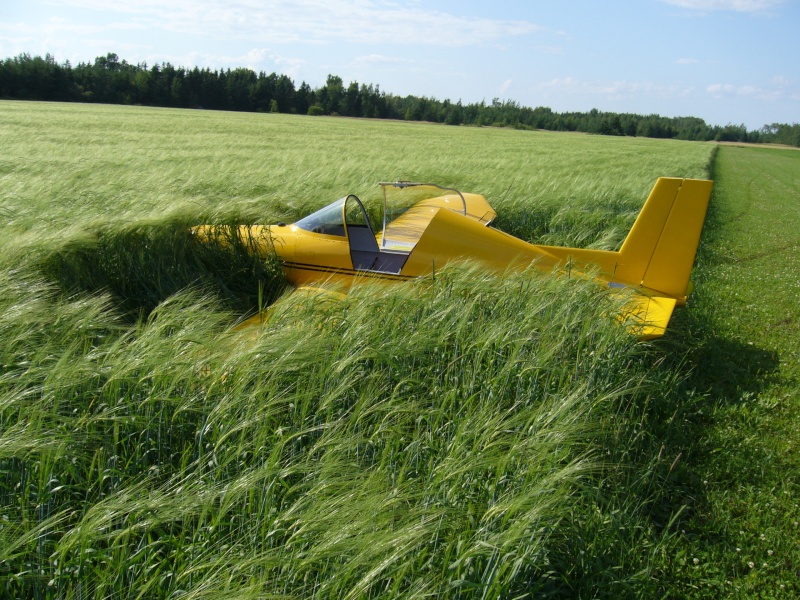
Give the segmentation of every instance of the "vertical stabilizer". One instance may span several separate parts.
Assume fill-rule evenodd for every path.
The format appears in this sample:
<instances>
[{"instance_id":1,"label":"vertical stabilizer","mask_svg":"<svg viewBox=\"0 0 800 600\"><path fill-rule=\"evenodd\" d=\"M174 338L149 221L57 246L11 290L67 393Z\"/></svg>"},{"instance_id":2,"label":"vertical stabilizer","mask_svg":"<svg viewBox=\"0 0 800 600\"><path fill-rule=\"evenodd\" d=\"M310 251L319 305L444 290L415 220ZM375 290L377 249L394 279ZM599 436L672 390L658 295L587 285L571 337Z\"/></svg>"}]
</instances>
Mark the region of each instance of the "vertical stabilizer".
<instances>
[{"instance_id":1,"label":"vertical stabilizer","mask_svg":"<svg viewBox=\"0 0 800 600\"><path fill-rule=\"evenodd\" d=\"M643 286L677 299L682 299L686 296L690 275L704 222L713 181L672 178L659 178L619 252L619 264L615 279Z\"/></svg>"}]
</instances>

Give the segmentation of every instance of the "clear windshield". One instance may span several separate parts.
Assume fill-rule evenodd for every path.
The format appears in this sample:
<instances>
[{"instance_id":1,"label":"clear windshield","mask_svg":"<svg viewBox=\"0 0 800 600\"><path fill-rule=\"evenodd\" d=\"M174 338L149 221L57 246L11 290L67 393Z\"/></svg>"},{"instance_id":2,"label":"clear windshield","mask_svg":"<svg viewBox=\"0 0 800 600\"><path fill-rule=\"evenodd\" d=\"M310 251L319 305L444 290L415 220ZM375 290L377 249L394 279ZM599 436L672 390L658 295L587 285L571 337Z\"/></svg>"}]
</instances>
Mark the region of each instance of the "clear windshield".
<instances>
[{"instance_id":1,"label":"clear windshield","mask_svg":"<svg viewBox=\"0 0 800 600\"><path fill-rule=\"evenodd\" d=\"M466 215L466 202L462 194L457 190L436 185L405 182L394 183L381 183L384 197L384 207L383 230L381 238L381 248L389 250L407 251L412 249L421 236L435 210L440 208L444 208Z\"/></svg>"},{"instance_id":2,"label":"clear windshield","mask_svg":"<svg viewBox=\"0 0 800 600\"><path fill-rule=\"evenodd\" d=\"M345 233L343 219L343 208L346 198L341 198L294 223L296 226L309 232L340 236L344 237Z\"/></svg>"}]
</instances>

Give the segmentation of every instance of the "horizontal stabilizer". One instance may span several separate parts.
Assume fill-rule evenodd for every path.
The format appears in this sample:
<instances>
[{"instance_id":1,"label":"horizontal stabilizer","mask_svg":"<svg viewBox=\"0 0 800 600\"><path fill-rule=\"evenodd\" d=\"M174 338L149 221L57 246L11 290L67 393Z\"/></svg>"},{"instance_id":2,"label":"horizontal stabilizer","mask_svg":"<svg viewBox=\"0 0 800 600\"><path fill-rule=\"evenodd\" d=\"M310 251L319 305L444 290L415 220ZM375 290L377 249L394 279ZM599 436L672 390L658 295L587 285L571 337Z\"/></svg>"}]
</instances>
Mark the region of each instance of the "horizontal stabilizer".
<instances>
[{"instance_id":1,"label":"horizontal stabilizer","mask_svg":"<svg viewBox=\"0 0 800 600\"><path fill-rule=\"evenodd\" d=\"M663 336L677 302L674 298L658 297L653 297L636 294L630 300L623 309L621 317L626 323L630 331L641 340L651 339Z\"/></svg>"}]
</instances>

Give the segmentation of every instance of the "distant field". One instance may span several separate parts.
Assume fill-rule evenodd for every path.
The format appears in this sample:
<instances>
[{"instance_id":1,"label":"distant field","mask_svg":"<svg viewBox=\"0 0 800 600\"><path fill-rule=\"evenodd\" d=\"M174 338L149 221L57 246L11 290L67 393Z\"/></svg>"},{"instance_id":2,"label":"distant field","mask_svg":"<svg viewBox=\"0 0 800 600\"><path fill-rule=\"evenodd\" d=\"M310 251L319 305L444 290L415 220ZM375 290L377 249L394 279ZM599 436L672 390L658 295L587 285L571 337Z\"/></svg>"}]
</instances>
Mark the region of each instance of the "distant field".
<instances>
[{"instance_id":1,"label":"distant field","mask_svg":"<svg viewBox=\"0 0 800 600\"><path fill-rule=\"evenodd\" d=\"M330 118L0 101L0 216L2 220L0 322L0 588L8 597L295 598L425 597L502 598L547 594L559 597L781 597L797 594L797 483L783 474L796 469L797 323L796 273L798 152L723 147L716 161L710 144ZM280 274L270 262L256 264L236 247L198 248L185 232L197 222L290 221L349 192L376 200L379 180L404 179L430 181L484 194L499 212L498 226L533 241L616 248L658 176L713 177L717 183L695 275L697 291L663 340L638 345L607 317L611 299L583 282L527 275L496 278L465 267L446 270L432 282L356 290L341 304L290 298L269 327L246 337L229 329L239 316L283 291Z\"/></svg>"}]
</instances>

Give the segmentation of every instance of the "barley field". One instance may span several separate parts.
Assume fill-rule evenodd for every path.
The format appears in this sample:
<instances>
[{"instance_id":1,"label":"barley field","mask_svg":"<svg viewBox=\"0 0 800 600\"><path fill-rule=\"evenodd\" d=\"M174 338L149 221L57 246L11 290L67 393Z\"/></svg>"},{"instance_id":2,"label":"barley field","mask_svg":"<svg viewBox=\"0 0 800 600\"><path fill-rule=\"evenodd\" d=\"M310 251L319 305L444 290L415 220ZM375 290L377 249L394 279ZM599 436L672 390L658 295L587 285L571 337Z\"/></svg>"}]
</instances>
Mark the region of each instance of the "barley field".
<instances>
[{"instance_id":1,"label":"barley field","mask_svg":"<svg viewBox=\"0 0 800 600\"><path fill-rule=\"evenodd\" d=\"M700 484L686 466L710 384L699 361L714 323L709 296L679 313L667 337L654 343L637 343L608 317L614 301L586 282L527 273L492 276L466 264L444 270L434 278L397 286L359 286L339 303L290 294L274 260L258 261L247 252L247 241L233 238L201 246L188 232L195 223L290 222L350 192L375 202L380 181L399 179L430 181L485 195L498 212L497 227L534 242L617 248L658 176L709 178L715 169L715 147L709 144L333 118L0 101L0 215L2 219L0 321L0 590L9 598L458 598L676 596L727 589L713 575L692 572L692 530L704 507L691 498ZM280 297L267 326L242 333L237 322ZM713 271L699 271L713 289Z\"/></svg>"}]
</instances>

